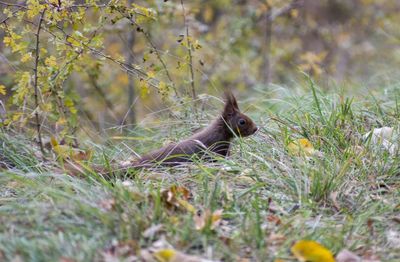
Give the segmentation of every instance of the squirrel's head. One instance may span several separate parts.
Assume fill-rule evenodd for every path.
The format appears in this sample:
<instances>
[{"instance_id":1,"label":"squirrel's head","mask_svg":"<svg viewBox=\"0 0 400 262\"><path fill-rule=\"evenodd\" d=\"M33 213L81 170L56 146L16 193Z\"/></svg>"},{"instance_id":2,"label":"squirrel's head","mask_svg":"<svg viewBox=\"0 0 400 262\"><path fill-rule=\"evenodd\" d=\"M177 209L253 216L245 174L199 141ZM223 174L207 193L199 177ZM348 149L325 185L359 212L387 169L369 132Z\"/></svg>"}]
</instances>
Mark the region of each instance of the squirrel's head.
<instances>
[{"instance_id":1,"label":"squirrel's head","mask_svg":"<svg viewBox=\"0 0 400 262\"><path fill-rule=\"evenodd\" d=\"M225 91L225 106L222 115L222 117L227 125L231 133L232 131L238 136L245 137L254 134L258 129L254 122L250 118L244 114L240 112L236 99L231 91Z\"/></svg>"}]
</instances>

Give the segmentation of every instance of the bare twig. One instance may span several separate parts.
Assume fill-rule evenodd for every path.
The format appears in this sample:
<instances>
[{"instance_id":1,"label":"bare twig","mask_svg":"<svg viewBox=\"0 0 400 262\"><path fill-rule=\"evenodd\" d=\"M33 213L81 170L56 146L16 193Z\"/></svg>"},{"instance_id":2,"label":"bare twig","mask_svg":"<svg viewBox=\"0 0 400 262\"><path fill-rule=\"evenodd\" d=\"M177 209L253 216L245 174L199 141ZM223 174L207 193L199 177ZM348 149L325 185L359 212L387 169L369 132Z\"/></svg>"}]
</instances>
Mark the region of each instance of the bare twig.
<instances>
[{"instance_id":1,"label":"bare twig","mask_svg":"<svg viewBox=\"0 0 400 262\"><path fill-rule=\"evenodd\" d=\"M117 64L127 72L127 73L134 74L141 78L148 78L147 73L128 64L114 58L113 57L106 54L101 51L89 46L89 44L85 43L65 32L63 28L59 25L57 23L56 27L59 31L63 33L65 39L63 39L59 37L50 31L49 30L45 31L47 32L60 42L70 46L73 47L73 45L72 44L64 40L69 38L72 40L80 42L83 47L86 48L94 54L100 56ZM155 78L150 78L151 81L148 81L149 85L157 89L158 89L158 85L160 81L159 81Z\"/></svg>"},{"instance_id":2,"label":"bare twig","mask_svg":"<svg viewBox=\"0 0 400 262\"><path fill-rule=\"evenodd\" d=\"M28 8L24 5L20 4L10 3L2 1L0 1L0 5L10 6L22 8Z\"/></svg>"},{"instance_id":3,"label":"bare twig","mask_svg":"<svg viewBox=\"0 0 400 262\"><path fill-rule=\"evenodd\" d=\"M194 77L193 62L192 49L191 51L192 46L191 42L189 38L190 36L189 31L189 27L187 23L186 13L184 5L183 0L181 0L181 4L183 13L184 23L186 30L186 36L187 46L189 58L189 64L190 80L192 92L192 98L195 100L197 98L196 93L194 81Z\"/></svg>"},{"instance_id":4,"label":"bare twig","mask_svg":"<svg viewBox=\"0 0 400 262\"><path fill-rule=\"evenodd\" d=\"M140 27L133 18L131 18L127 17L132 24L136 26L139 30L138 31L142 32L146 39L150 45L152 49L156 54L157 58L160 62L161 63L163 68L166 73L166 75L171 84L173 89L176 96L177 97L179 98L179 94L177 91L175 84L167 67L166 63L163 59L160 52L153 42L149 33L143 30L144 29Z\"/></svg>"},{"instance_id":5,"label":"bare twig","mask_svg":"<svg viewBox=\"0 0 400 262\"><path fill-rule=\"evenodd\" d=\"M44 9L41 14L36 34L36 40L35 57L34 78L34 89L35 107L36 107L35 111L36 125L37 129L38 141L41 151L44 157L44 149L41 136L41 126L39 116L39 109L38 88L38 67L40 51L39 47L40 43L40 33L43 20L45 15L46 9Z\"/></svg>"},{"instance_id":6,"label":"bare twig","mask_svg":"<svg viewBox=\"0 0 400 262\"><path fill-rule=\"evenodd\" d=\"M146 39L149 43L150 44L158 59L162 65L171 84L177 98L178 97L179 99L179 94L178 94L174 81L173 81L166 64L162 58L160 53L152 41L150 35L146 32L143 31L144 36L145 34Z\"/></svg>"}]
</instances>

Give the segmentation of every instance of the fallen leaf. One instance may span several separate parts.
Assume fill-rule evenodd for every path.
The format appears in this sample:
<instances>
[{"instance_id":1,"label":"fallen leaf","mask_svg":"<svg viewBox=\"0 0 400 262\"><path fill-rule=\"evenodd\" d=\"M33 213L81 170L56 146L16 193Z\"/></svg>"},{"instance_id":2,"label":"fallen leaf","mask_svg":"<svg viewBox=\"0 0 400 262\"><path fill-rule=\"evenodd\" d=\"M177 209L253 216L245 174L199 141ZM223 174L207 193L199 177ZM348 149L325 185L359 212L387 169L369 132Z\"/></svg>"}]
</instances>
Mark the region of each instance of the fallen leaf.
<instances>
[{"instance_id":1,"label":"fallen leaf","mask_svg":"<svg viewBox=\"0 0 400 262\"><path fill-rule=\"evenodd\" d=\"M181 209L194 213L196 212L196 209L187 201L190 197L190 191L186 188L173 185L175 186L171 186L168 190L164 190L161 194L164 201L168 206L178 208L176 209Z\"/></svg>"},{"instance_id":2,"label":"fallen leaf","mask_svg":"<svg viewBox=\"0 0 400 262\"><path fill-rule=\"evenodd\" d=\"M107 211L112 210L115 206L115 199L113 198L109 199L105 199L100 202L100 207Z\"/></svg>"},{"instance_id":3,"label":"fallen leaf","mask_svg":"<svg viewBox=\"0 0 400 262\"><path fill-rule=\"evenodd\" d=\"M279 217L275 215L271 214L269 215L268 215L266 219L267 219L267 221L272 223L276 225L282 224L281 223L281 221Z\"/></svg>"},{"instance_id":4,"label":"fallen leaf","mask_svg":"<svg viewBox=\"0 0 400 262\"><path fill-rule=\"evenodd\" d=\"M126 240L128 241L121 242L117 242L113 244L109 247L103 252L101 254L103 258L101 261L107 262L128 261L138 261L138 258L136 257L136 253L139 247L138 248L138 243L134 240Z\"/></svg>"},{"instance_id":5,"label":"fallen leaf","mask_svg":"<svg viewBox=\"0 0 400 262\"><path fill-rule=\"evenodd\" d=\"M337 254L336 258L336 262L361 262L361 258L355 254L345 249L344 249Z\"/></svg>"},{"instance_id":6,"label":"fallen leaf","mask_svg":"<svg viewBox=\"0 0 400 262\"><path fill-rule=\"evenodd\" d=\"M204 259L200 257L195 256L186 254L170 248L166 248L168 249L161 249L153 253L154 258L159 262L213 262L210 260Z\"/></svg>"},{"instance_id":7,"label":"fallen leaf","mask_svg":"<svg viewBox=\"0 0 400 262\"><path fill-rule=\"evenodd\" d=\"M290 248L292 252L299 261L320 262L322 261L327 262L333 262L335 261L331 252L326 248L317 242L313 241L305 240L301 240L297 242Z\"/></svg>"},{"instance_id":8,"label":"fallen leaf","mask_svg":"<svg viewBox=\"0 0 400 262\"><path fill-rule=\"evenodd\" d=\"M303 156L303 155L307 156L311 156L317 153L312 144L309 140L305 138L301 138L293 141L289 143L287 147L288 149L289 154L299 156Z\"/></svg>"},{"instance_id":9,"label":"fallen leaf","mask_svg":"<svg viewBox=\"0 0 400 262\"><path fill-rule=\"evenodd\" d=\"M283 243L286 239L286 237L282 234L272 232L268 237L267 239L267 243L271 245L278 245L283 244Z\"/></svg>"},{"instance_id":10,"label":"fallen leaf","mask_svg":"<svg viewBox=\"0 0 400 262\"><path fill-rule=\"evenodd\" d=\"M198 212L194 215L194 219L195 225L196 230L202 230L207 227L208 229L208 227L213 230L214 229L220 224L223 212L223 211L224 210L221 209L217 210L212 213L209 209L204 212Z\"/></svg>"},{"instance_id":11,"label":"fallen leaf","mask_svg":"<svg viewBox=\"0 0 400 262\"><path fill-rule=\"evenodd\" d=\"M338 192L336 191L330 193L330 198L332 202L332 203L335 208L337 212L340 211L340 206L337 200Z\"/></svg>"},{"instance_id":12,"label":"fallen leaf","mask_svg":"<svg viewBox=\"0 0 400 262\"><path fill-rule=\"evenodd\" d=\"M400 231L394 230L395 229L391 229L385 232L386 238L388 242L389 246L390 246L395 249L399 249L400 251Z\"/></svg>"},{"instance_id":13,"label":"fallen leaf","mask_svg":"<svg viewBox=\"0 0 400 262\"><path fill-rule=\"evenodd\" d=\"M92 155L92 151L90 150L86 151L80 150L82 149L72 147L68 145L59 143L53 135L50 139L50 143L52 147L53 151L57 156L57 158L62 160L69 159L76 161L79 161L86 160L90 159Z\"/></svg>"},{"instance_id":14,"label":"fallen leaf","mask_svg":"<svg viewBox=\"0 0 400 262\"><path fill-rule=\"evenodd\" d=\"M373 145L378 145L382 146L386 151L387 149L391 155L392 153L392 155L396 153L398 149L398 145L397 140L398 135L392 127L384 127L380 128L376 128L369 132L364 135L364 140L366 140L370 139L370 143Z\"/></svg>"},{"instance_id":15,"label":"fallen leaf","mask_svg":"<svg viewBox=\"0 0 400 262\"><path fill-rule=\"evenodd\" d=\"M162 249L154 253L154 257L160 262L169 262L174 260L172 260L177 254L177 252L175 250L171 249Z\"/></svg>"},{"instance_id":16,"label":"fallen leaf","mask_svg":"<svg viewBox=\"0 0 400 262\"><path fill-rule=\"evenodd\" d=\"M154 238L155 235L163 229L163 225L161 224L155 224L157 225L153 225L148 228L142 233L143 237L148 238Z\"/></svg>"}]
</instances>

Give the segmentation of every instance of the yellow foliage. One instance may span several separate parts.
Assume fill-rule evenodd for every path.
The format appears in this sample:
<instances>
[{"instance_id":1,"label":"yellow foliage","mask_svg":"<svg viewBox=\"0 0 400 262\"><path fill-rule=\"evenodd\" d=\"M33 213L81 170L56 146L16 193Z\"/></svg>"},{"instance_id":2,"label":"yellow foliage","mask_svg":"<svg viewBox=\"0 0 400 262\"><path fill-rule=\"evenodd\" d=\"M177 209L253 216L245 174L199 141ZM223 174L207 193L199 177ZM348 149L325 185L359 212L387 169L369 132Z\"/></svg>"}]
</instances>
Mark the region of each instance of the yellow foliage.
<instances>
[{"instance_id":1,"label":"yellow foliage","mask_svg":"<svg viewBox=\"0 0 400 262\"><path fill-rule=\"evenodd\" d=\"M26 62L30 61L32 58L32 53L30 52L26 53L21 57L21 62L25 63Z\"/></svg>"},{"instance_id":2,"label":"yellow foliage","mask_svg":"<svg viewBox=\"0 0 400 262\"><path fill-rule=\"evenodd\" d=\"M313 146L311 142L307 139L306 138L303 138L295 140L288 144L288 150L289 154L294 155L304 155L309 156L313 155L316 151Z\"/></svg>"},{"instance_id":3,"label":"yellow foliage","mask_svg":"<svg viewBox=\"0 0 400 262\"><path fill-rule=\"evenodd\" d=\"M0 94L5 95L6 95L6 87L4 85L0 85Z\"/></svg>"},{"instance_id":4,"label":"yellow foliage","mask_svg":"<svg viewBox=\"0 0 400 262\"><path fill-rule=\"evenodd\" d=\"M50 142L52 146L53 150L56 154L58 158L63 159L67 159L70 154L71 150L69 146L65 145L60 145L57 141L53 135L50 140Z\"/></svg>"},{"instance_id":5,"label":"yellow foliage","mask_svg":"<svg viewBox=\"0 0 400 262\"><path fill-rule=\"evenodd\" d=\"M206 210L205 212L197 214L195 214L194 218L195 226L196 230L202 230L207 227L210 227L210 229L214 229L220 224L222 217L223 211L224 210L221 209L217 210L212 213L210 210Z\"/></svg>"},{"instance_id":6,"label":"yellow foliage","mask_svg":"<svg viewBox=\"0 0 400 262\"><path fill-rule=\"evenodd\" d=\"M147 71L147 76L150 78L154 78L155 76L155 72L153 71L149 71L148 73Z\"/></svg>"},{"instance_id":7,"label":"yellow foliage","mask_svg":"<svg viewBox=\"0 0 400 262\"><path fill-rule=\"evenodd\" d=\"M141 97L144 98L146 98L150 92L150 91L147 81L143 80L142 79L139 83Z\"/></svg>"},{"instance_id":8,"label":"yellow foliage","mask_svg":"<svg viewBox=\"0 0 400 262\"><path fill-rule=\"evenodd\" d=\"M52 67L56 67L57 66L57 62L55 57L54 56L50 56L46 58L45 61L45 65Z\"/></svg>"},{"instance_id":9,"label":"yellow foliage","mask_svg":"<svg viewBox=\"0 0 400 262\"><path fill-rule=\"evenodd\" d=\"M327 54L327 52L326 51L318 54L311 52L307 52L299 56L303 63L299 65L299 68L304 71L311 71L315 73L317 75L321 75L322 71L321 65L320 65L325 58Z\"/></svg>"},{"instance_id":10,"label":"yellow foliage","mask_svg":"<svg viewBox=\"0 0 400 262\"><path fill-rule=\"evenodd\" d=\"M326 248L320 244L314 241L305 240L301 240L297 242L290 248L292 252L299 261L320 262L335 262L335 261L331 252Z\"/></svg>"}]
</instances>

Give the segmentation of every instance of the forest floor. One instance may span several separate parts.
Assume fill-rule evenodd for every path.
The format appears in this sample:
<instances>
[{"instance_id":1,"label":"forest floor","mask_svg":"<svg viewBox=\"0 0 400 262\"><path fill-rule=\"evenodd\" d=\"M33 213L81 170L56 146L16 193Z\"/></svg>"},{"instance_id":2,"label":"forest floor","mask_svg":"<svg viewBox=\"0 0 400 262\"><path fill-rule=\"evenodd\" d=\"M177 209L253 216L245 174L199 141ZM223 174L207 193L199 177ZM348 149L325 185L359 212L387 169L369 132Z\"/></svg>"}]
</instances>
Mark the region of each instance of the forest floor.
<instances>
[{"instance_id":1,"label":"forest floor","mask_svg":"<svg viewBox=\"0 0 400 262\"><path fill-rule=\"evenodd\" d=\"M116 172L114 178L105 178L89 169L91 162L107 166L109 162L126 160L132 153L132 148L141 153L156 148L167 140L174 140L190 135L190 123L162 122L153 129L134 129L122 140L112 140L101 145L86 140L81 142L81 147L92 150L93 154L83 174L69 175L62 171L62 163L52 155L44 162L38 155L39 149L23 136L4 130L0 133L0 157L2 164L0 175L0 260L29 261L134 261L140 259L148 261L202 261L197 259L233 261L296 261L290 249L295 242L303 239L316 241L328 249L335 256L345 248L367 261L397 261L400 253L400 162L396 140L393 146L363 136L374 128L386 126L393 127L395 135L399 126L400 110L398 102L400 84L348 98L339 92L321 92L311 87L295 90L276 89L267 93L260 91L256 99L241 102L251 104L250 115L261 128L255 136L235 140L231 157L212 164L199 163L173 168L158 168L151 170L134 170Z\"/></svg>"}]
</instances>

